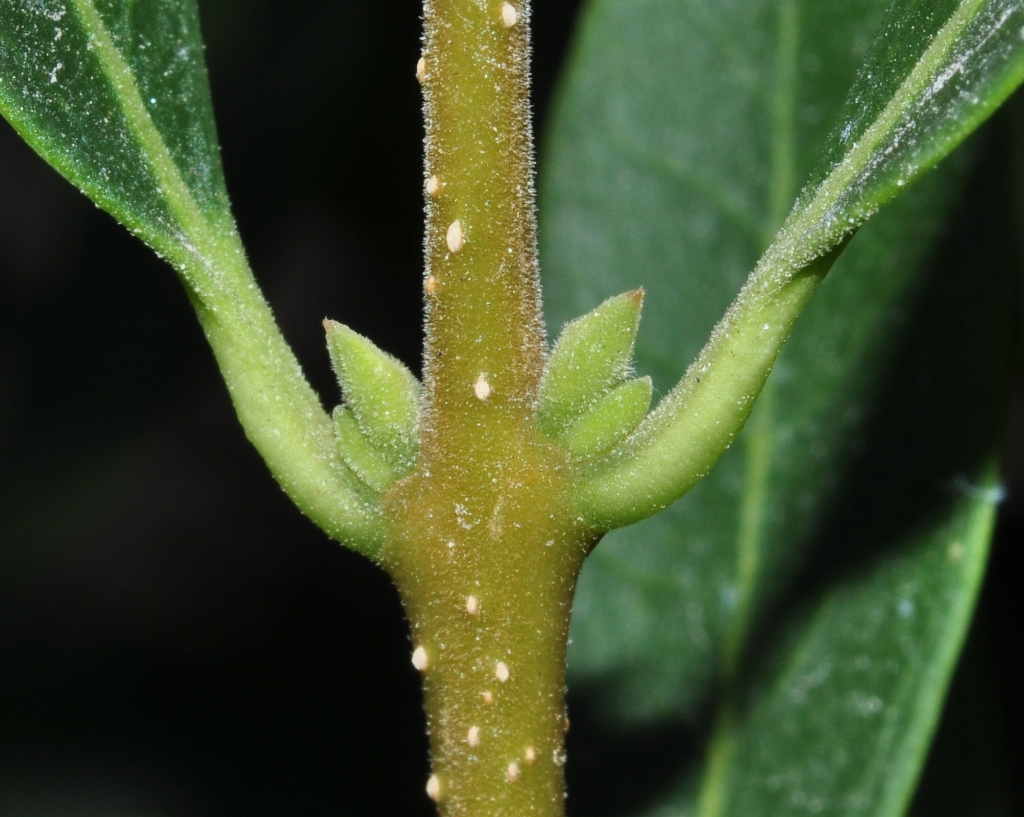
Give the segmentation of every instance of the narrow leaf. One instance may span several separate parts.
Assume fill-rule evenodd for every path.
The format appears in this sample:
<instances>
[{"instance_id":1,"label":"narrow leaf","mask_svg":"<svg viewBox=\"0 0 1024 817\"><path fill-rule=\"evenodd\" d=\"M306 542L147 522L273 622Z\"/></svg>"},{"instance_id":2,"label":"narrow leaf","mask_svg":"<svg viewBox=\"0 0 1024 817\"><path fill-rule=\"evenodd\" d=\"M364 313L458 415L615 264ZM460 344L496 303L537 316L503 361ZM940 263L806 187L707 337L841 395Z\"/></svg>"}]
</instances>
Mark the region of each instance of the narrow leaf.
<instances>
[{"instance_id":1,"label":"narrow leaf","mask_svg":"<svg viewBox=\"0 0 1024 817\"><path fill-rule=\"evenodd\" d=\"M995 516L992 498L998 495L990 486L956 502L930 527L910 536L902 553L878 562L869 571L837 582L817 605L790 624L794 631L769 663L772 671L758 684L755 705L722 721L710 747L710 766L698 794L696 813L703 817L797 813L903 815L913 792L974 607Z\"/></svg>"},{"instance_id":2,"label":"narrow leaf","mask_svg":"<svg viewBox=\"0 0 1024 817\"><path fill-rule=\"evenodd\" d=\"M363 433L352 411L344 406L338 406L333 413L334 430L337 438L339 451L346 464L366 485L378 492L382 491L402 476L402 472L395 469L378 450L373 447Z\"/></svg>"}]
</instances>

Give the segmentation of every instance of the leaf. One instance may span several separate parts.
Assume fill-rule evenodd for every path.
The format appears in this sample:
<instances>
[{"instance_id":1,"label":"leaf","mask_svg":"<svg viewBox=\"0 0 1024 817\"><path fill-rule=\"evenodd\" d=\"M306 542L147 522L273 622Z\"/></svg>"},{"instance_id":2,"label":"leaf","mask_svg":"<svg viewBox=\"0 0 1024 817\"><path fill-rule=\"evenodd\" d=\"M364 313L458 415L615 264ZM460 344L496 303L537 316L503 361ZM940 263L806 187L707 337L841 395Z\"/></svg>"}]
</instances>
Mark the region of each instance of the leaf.
<instances>
[{"instance_id":1,"label":"leaf","mask_svg":"<svg viewBox=\"0 0 1024 817\"><path fill-rule=\"evenodd\" d=\"M652 380L648 377L627 381L615 387L582 415L561 437L560 442L573 457L582 458L598 456L614 446L631 433L641 422L649 409L653 392Z\"/></svg>"},{"instance_id":2,"label":"leaf","mask_svg":"<svg viewBox=\"0 0 1024 817\"><path fill-rule=\"evenodd\" d=\"M939 161L985 120L1024 80L1024 4L1019 0L941 0L937 2L894 2L839 117L839 126L833 131L821 167L795 207L790 222L817 221L815 228L827 235L850 230L842 224L861 223L908 184Z\"/></svg>"},{"instance_id":3,"label":"leaf","mask_svg":"<svg viewBox=\"0 0 1024 817\"><path fill-rule=\"evenodd\" d=\"M325 319L328 351L346 403L367 442L379 452L399 476L403 476L414 468L419 451L419 428L421 401L421 386L417 379L402 362L381 350L368 339L339 323Z\"/></svg>"},{"instance_id":4,"label":"leaf","mask_svg":"<svg viewBox=\"0 0 1024 817\"><path fill-rule=\"evenodd\" d=\"M587 562L577 594L570 659L571 685L582 685L618 720L635 723L676 714L691 715L706 702L718 678L756 699L770 682L751 678L751 634L770 639L756 648L798 663L801 632L812 633L796 612L790 638L772 629L770 617L810 555L827 544L837 519L860 519L841 506L845 496L862 498L861 517L890 518L849 545L873 547L853 574L815 580L794 600L824 611L867 610L903 575L928 580L958 604L935 602L932 628L916 634L917 691L939 701L975 589L971 574L938 570L949 533L988 513L991 495L964 505L949 486L979 483L989 460L999 372L999 258L970 265L969 285L937 304L947 339L902 340L913 325L932 254L960 191L968 154L960 154L877 216L856 236L800 319L744 432L707 478L664 514L607 536ZM677 383L782 222L803 178L828 179L837 157L828 135L884 11L883 3L604 1L586 11L541 168L542 260L554 326L617 291L643 284L647 292L645 321L636 346L637 367L662 393ZM943 107L949 127L915 133L918 171L950 149L1015 82L1019 54L1002 38L997 71L966 70L960 78L979 97L978 105ZM935 714L917 710L894 725L891 743L876 746L834 721L793 722L792 729L818 727L863 763L908 749L887 804L902 802L915 779ZM883 162L841 201L859 218L901 187ZM787 727L743 697L726 732L737 744ZM727 813L787 813L777 802L757 801L756 781L729 776ZM951 5L900 4L924 26L906 52L918 60ZM875 425L886 411L902 418L901 434L872 449ZM955 390L970 401L929 404L927 384L949 397L958 376L972 384ZM815 630L816 644L848 658L850 647ZM871 83L869 65L845 110L857 109ZM874 457L874 483L850 482ZM973 316L969 328L950 319L964 309ZM857 786L837 783L830 797L852 793ZM907 17L895 16L884 30L899 32ZM812 247L812 255L844 232L844 227ZM779 759L813 765L814 756ZM815 199L811 187L794 213ZM921 527L904 531L900 517Z\"/></svg>"},{"instance_id":5,"label":"leaf","mask_svg":"<svg viewBox=\"0 0 1024 817\"><path fill-rule=\"evenodd\" d=\"M194 267L196 254L210 254L210 247L196 246L202 239L216 244L210 228L233 230L213 119L195 0L138 3L128 0L12 0L0 12L0 112L40 154L86 194L178 266Z\"/></svg>"},{"instance_id":6,"label":"leaf","mask_svg":"<svg viewBox=\"0 0 1024 817\"><path fill-rule=\"evenodd\" d=\"M1020 81L1024 67L1024 41L1020 36L1024 4L994 0L962 0L945 8L896 3L868 60L846 112L850 116L868 110L862 120L842 120L825 162L826 170L807 188L684 378L660 404L631 439L579 481L576 492L582 515L601 531L640 521L667 506L705 476L747 420L750 409L797 317L855 230L883 204L956 145L983 118L976 109L989 113ZM895 156L900 162L897 179L891 167Z\"/></svg>"},{"instance_id":7,"label":"leaf","mask_svg":"<svg viewBox=\"0 0 1024 817\"><path fill-rule=\"evenodd\" d=\"M880 560L869 574L836 586L803 625L799 640L784 651L785 668L766 688L733 751L731 779L722 778L718 792L708 787L705 803L717 798L720 807L703 813L763 814L803 807L812 811L902 815L912 794L974 606L995 517L995 505L989 498L964 498L929 529L910 535L909 549L890 560Z\"/></svg>"},{"instance_id":8,"label":"leaf","mask_svg":"<svg viewBox=\"0 0 1024 817\"><path fill-rule=\"evenodd\" d=\"M627 376L632 362L633 349L639 325L643 296L642 289L610 298L589 313L570 322L562 330L548 360L541 383L538 410L538 422L543 433L556 440L590 407Z\"/></svg>"},{"instance_id":9,"label":"leaf","mask_svg":"<svg viewBox=\"0 0 1024 817\"><path fill-rule=\"evenodd\" d=\"M750 710L722 718L709 750L709 767L698 792L688 785L654 814L696 813L705 817L720 814L902 814L905 810L945 696L946 688L973 609L995 515L993 502L976 496L953 503L949 517L910 539L905 550L893 558L879 560L867 571L835 583L824 598L800 615L789 638L782 639L771 659L772 671L757 679Z\"/></svg>"},{"instance_id":10,"label":"leaf","mask_svg":"<svg viewBox=\"0 0 1024 817\"><path fill-rule=\"evenodd\" d=\"M252 276L230 211L217 145L195 0L10 0L0 7L0 112L45 159L100 206L132 230L176 268L186 286L221 369L243 427L276 478L300 508L332 536L374 558L380 554L382 528L377 500L344 464L337 451L330 420L302 374Z\"/></svg>"},{"instance_id":11,"label":"leaf","mask_svg":"<svg viewBox=\"0 0 1024 817\"><path fill-rule=\"evenodd\" d=\"M378 493L383 491L402 476L402 472L389 462L382 452L374 448L361 429L352 410L343 405L338 405L332 413L335 435L337 439L339 453L346 464L361 481Z\"/></svg>"}]
</instances>

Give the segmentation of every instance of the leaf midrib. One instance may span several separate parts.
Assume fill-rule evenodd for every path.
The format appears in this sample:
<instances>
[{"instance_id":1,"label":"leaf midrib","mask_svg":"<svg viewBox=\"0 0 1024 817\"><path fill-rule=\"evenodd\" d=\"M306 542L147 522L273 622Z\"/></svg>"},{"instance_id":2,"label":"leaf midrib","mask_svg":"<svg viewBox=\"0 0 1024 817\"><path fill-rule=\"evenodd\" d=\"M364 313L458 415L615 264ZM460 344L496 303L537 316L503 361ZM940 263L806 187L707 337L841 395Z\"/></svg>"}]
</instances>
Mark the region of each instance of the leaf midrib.
<instances>
[{"instance_id":1,"label":"leaf midrib","mask_svg":"<svg viewBox=\"0 0 1024 817\"><path fill-rule=\"evenodd\" d=\"M846 155L835 164L824 180L817 187L809 203L793 211L784 227L785 239L776 242L774 256L782 257L793 252L798 244L808 244L817 229L829 224L828 214L839 202L843 194L870 163L871 157L882 142L900 123L907 112L944 63L946 57L964 31L977 17L986 0L963 0L940 29L891 99ZM842 235L824 235L829 246L821 250L822 253L836 244ZM855 225L848 224L836 228L847 234ZM773 258L766 253L764 268L772 267ZM843 220L835 218L834 223L838 226Z\"/></svg>"},{"instance_id":2,"label":"leaf midrib","mask_svg":"<svg viewBox=\"0 0 1024 817\"><path fill-rule=\"evenodd\" d=\"M198 259L206 275L212 274L224 254L217 252L219 241L184 180L163 139L143 101L134 74L117 47L92 0L73 0L75 7L105 73L120 104L129 128L141 147L150 165L165 201L184 233L178 239L183 252L177 260L187 276Z\"/></svg>"}]
</instances>

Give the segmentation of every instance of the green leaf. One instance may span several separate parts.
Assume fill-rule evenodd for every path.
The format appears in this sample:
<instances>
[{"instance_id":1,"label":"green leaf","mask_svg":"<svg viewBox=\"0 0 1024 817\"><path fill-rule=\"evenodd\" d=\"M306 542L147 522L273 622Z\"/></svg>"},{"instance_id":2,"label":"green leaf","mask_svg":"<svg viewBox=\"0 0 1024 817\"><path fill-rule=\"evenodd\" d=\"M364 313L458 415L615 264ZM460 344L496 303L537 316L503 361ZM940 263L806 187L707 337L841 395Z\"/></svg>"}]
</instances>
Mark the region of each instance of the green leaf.
<instances>
[{"instance_id":1,"label":"green leaf","mask_svg":"<svg viewBox=\"0 0 1024 817\"><path fill-rule=\"evenodd\" d=\"M577 459L598 456L618 444L640 424L649 409L653 392L653 385L650 377L642 377L620 384L599 400L557 440Z\"/></svg>"},{"instance_id":2,"label":"green leaf","mask_svg":"<svg viewBox=\"0 0 1024 817\"><path fill-rule=\"evenodd\" d=\"M0 12L0 111L41 155L84 192L182 270L213 265L218 231L234 232L218 150L195 0L135 3L130 0L10 0Z\"/></svg>"},{"instance_id":3,"label":"green leaf","mask_svg":"<svg viewBox=\"0 0 1024 817\"><path fill-rule=\"evenodd\" d=\"M799 237L800 244L812 244L818 240L834 247L837 235L864 221L908 184L935 165L986 119L1024 81L1024 6L1017 0L919 0L893 3L844 106L820 166L795 208L787 226L792 234L806 230L819 235Z\"/></svg>"},{"instance_id":4,"label":"green leaf","mask_svg":"<svg viewBox=\"0 0 1024 817\"><path fill-rule=\"evenodd\" d=\"M1024 7L1016 0L952 0L942 3L895 3L857 81L821 166L733 303L680 384L663 400L625 447L576 486L582 515L595 527L606 530L643 519L671 503L702 478L738 433L798 315L851 235L880 207L963 140L1020 82L1024 74ZM781 4L780 41L786 41L801 19L795 0ZM776 168L790 168L792 159L775 161Z\"/></svg>"},{"instance_id":5,"label":"green leaf","mask_svg":"<svg viewBox=\"0 0 1024 817\"><path fill-rule=\"evenodd\" d=\"M726 814L747 815L797 813L900 815L905 812L941 710L949 680L964 638L982 575L995 516L994 482L990 476L977 497L962 497L923 530L912 532L896 553L834 583L819 603L799 616L793 633L771 658L772 672L755 683L757 701L741 714L730 712L721 717L710 747L709 768L699 793L696 812L704 817Z\"/></svg>"},{"instance_id":6,"label":"green leaf","mask_svg":"<svg viewBox=\"0 0 1024 817\"><path fill-rule=\"evenodd\" d=\"M573 320L563 328L553 349L541 382L538 421L543 432L553 439L558 439L566 429L613 386L621 382L627 375L631 364L634 344L639 324L644 291L637 290L609 298L587 314Z\"/></svg>"},{"instance_id":7,"label":"green leaf","mask_svg":"<svg viewBox=\"0 0 1024 817\"><path fill-rule=\"evenodd\" d=\"M250 270L230 212L219 156L195 0L9 0L0 7L0 112L47 161L96 202L172 263L186 285L245 430L274 475L298 506L329 534L372 557L379 556L383 528L375 496L350 473L338 453L331 422L280 333Z\"/></svg>"},{"instance_id":8,"label":"green leaf","mask_svg":"<svg viewBox=\"0 0 1024 817\"><path fill-rule=\"evenodd\" d=\"M418 456L421 395L420 383L402 362L381 350L368 339L337 322L324 320L329 352L344 398L367 441L382 454L385 459L400 476L414 468Z\"/></svg>"},{"instance_id":9,"label":"green leaf","mask_svg":"<svg viewBox=\"0 0 1024 817\"><path fill-rule=\"evenodd\" d=\"M970 154L962 152L879 214L856 235L798 322L743 433L706 479L667 512L607 536L585 565L574 608L570 677L619 720L632 723L698 711L719 683L734 699L717 726L734 747L722 777L724 813L804 813L757 788L769 780L735 773L759 739L764 763L772 760L764 735L811 728L850 750L850 764L900 763L889 791L854 813L897 813L913 785L975 592L992 495L981 491L968 503L951 486L984 484L999 391L1004 259L984 251L959 255L960 266L936 277L928 268L961 189ZM950 18L951 4L900 4L884 28L890 38L910 19L920 23L895 80L884 64L868 65L844 109L844 100L885 12L884 2L689 2L603 0L587 8L541 167L542 266L553 325L616 291L643 284L647 316L636 344L636 366L663 393L677 383L784 220L804 178L828 179L850 143L828 136L841 112L863 109L868 90L902 86ZM751 674L752 648L798 667L801 642L850 660L852 648L837 625L818 631L800 611L820 609L829 621L898 603L899 582L915 577L938 594L904 644L916 663L904 690L893 680L880 698L919 693L931 706L902 712L881 744L809 707L769 712L756 703L772 688L770 674ZM971 89L979 104L939 106L912 143L918 170L948 151L1017 82L1018 46L1003 36L1019 9L985 41L997 49L950 80ZM826 215L800 222L822 184L808 188L790 221L815 234L808 254L789 256L792 270L827 248L901 186L882 160L875 175L853 174L833 202L856 220L836 227ZM807 559L836 539L863 559L846 575L808 568ZM832 777L825 813L840 813L840 799L861 790L860 782ZM949 570L941 557L962 531L966 567ZM778 764L812 773L815 757L778 754ZM782 634L768 614L789 598L791 628ZM667 813L687 813L700 778L691 777L691 801L681 797ZM884 417L899 418L898 432L877 437ZM880 642L878 648L900 662L897 644ZM885 44L872 47L872 60L884 59ZM911 144L889 139L896 153ZM945 296L924 299L927 286ZM801 569L806 583L791 589ZM841 685L822 693L842 697Z\"/></svg>"},{"instance_id":10,"label":"green leaf","mask_svg":"<svg viewBox=\"0 0 1024 817\"><path fill-rule=\"evenodd\" d=\"M339 451L346 464L364 483L375 491L381 492L400 478L403 474L390 463L381 452L373 447L360 427L352 411L344 406L337 406L332 415Z\"/></svg>"}]
</instances>

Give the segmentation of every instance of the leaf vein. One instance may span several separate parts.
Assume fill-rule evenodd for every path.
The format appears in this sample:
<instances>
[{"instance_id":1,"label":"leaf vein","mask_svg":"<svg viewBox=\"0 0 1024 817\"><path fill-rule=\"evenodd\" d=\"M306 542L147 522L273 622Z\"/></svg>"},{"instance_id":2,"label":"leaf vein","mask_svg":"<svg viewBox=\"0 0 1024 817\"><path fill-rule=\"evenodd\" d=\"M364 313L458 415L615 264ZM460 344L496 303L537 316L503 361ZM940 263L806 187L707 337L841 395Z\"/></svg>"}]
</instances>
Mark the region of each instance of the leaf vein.
<instances>
[{"instance_id":1,"label":"leaf vein","mask_svg":"<svg viewBox=\"0 0 1024 817\"><path fill-rule=\"evenodd\" d=\"M143 101L134 75L114 41L95 5L93 0L72 0L94 47L103 70L107 75L120 103L127 122L148 160L165 200L178 220L185 233L179 237L179 253L172 246L166 249L178 257L174 259L187 277L194 271L196 260L208 277L215 273L214 256L218 255L214 249L219 243L210 225L192 195ZM190 285L195 286L198 282L190 279Z\"/></svg>"}]
</instances>

